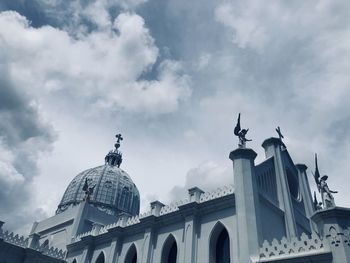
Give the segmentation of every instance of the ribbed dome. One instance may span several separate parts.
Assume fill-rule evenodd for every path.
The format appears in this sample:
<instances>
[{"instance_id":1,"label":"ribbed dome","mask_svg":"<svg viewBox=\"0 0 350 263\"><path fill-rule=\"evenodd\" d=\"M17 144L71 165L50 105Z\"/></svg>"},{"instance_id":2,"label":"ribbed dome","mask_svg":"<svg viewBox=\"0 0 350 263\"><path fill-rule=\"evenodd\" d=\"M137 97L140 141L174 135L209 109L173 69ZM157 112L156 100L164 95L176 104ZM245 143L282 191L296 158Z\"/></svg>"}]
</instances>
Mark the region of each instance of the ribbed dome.
<instances>
[{"instance_id":1,"label":"ribbed dome","mask_svg":"<svg viewBox=\"0 0 350 263\"><path fill-rule=\"evenodd\" d=\"M67 188L57 209L56 214L64 211L70 206L79 204L83 201L85 194L83 188L86 178L89 185L95 186L93 193L90 198L89 202L99 209L109 214L116 215L120 213L126 213L132 215L136 215L139 213L140 201L139 191L128 174L117 166L106 163L105 165L99 166L79 173L71 182Z\"/></svg>"}]
</instances>

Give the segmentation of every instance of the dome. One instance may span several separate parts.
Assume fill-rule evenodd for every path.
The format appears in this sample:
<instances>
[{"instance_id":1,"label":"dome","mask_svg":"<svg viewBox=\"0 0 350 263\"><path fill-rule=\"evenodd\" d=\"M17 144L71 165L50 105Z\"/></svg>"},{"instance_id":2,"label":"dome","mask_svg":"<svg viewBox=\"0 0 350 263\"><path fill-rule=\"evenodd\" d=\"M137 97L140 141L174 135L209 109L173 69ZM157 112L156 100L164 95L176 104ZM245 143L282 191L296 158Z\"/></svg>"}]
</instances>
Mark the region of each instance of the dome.
<instances>
[{"instance_id":1,"label":"dome","mask_svg":"<svg viewBox=\"0 0 350 263\"><path fill-rule=\"evenodd\" d=\"M128 174L119 167L121 163L121 153L117 150L120 145L120 139L118 139L115 150L108 153L105 159L105 164L91 169L86 170L78 174L71 182L68 186L57 209L56 214L60 213L66 210L68 207L76 205L84 201L87 196L87 201L99 209L111 215L117 215L121 213L125 213L133 216L139 214L140 200L139 191ZM93 189L88 198L86 191L89 186Z\"/></svg>"}]
</instances>

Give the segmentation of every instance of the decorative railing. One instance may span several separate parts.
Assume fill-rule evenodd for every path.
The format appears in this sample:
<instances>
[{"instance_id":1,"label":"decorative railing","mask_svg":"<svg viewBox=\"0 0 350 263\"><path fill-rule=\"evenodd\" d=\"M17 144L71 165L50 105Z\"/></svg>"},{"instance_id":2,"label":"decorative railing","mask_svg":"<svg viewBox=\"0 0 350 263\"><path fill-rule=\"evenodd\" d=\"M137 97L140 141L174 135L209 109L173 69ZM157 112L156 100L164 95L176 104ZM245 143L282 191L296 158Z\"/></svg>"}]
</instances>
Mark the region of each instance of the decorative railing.
<instances>
[{"instance_id":1,"label":"decorative railing","mask_svg":"<svg viewBox=\"0 0 350 263\"><path fill-rule=\"evenodd\" d=\"M302 254L306 255L311 254L329 252L330 250L327 240L321 239L317 233L313 232L310 237L304 233L298 238L293 238L289 241L284 237L279 241L275 239L270 243L265 240L260 250L260 262L268 260L287 257L291 256L295 256L297 254Z\"/></svg>"},{"instance_id":2,"label":"decorative railing","mask_svg":"<svg viewBox=\"0 0 350 263\"><path fill-rule=\"evenodd\" d=\"M200 199L200 203L202 203L218 198L232 194L233 194L234 190L233 186L231 185L229 186L225 186L221 188L219 188L211 192L206 192L202 194L201 193Z\"/></svg>"},{"instance_id":3,"label":"decorative railing","mask_svg":"<svg viewBox=\"0 0 350 263\"><path fill-rule=\"evenodd\" d=\"M29 246L29 237L25 238L24 236L20 236L17 234L12 233L14 232L5 231L4 232L2 228L0 228L0 239L3 239L3 241L23 248L28 248ZM58 259L64 260L66 256L66 252L61 249L50 247L47 245L44 244L40 245L32 246L31 248L42 253L42 254Z\"/></svg>"},{"instance_id":4,"label":"decorative railing","mask_svg":"<svg viewBox=\"0 0 350 263\"><path fill-rule=\"evenodd\" d=\"M140 223L140 220L138 215L130 217L129 217L126 222L126 226L130 226L135 224Z\"/></svg>"},{"instance_id":5,"label":"decorative railing","mask_svg":"<svg viewBox=\"0 0 350 263\"><path fill-rule=\"evenodd\" d=\"M24 238L23 236L19 236L17 233L16 235L12 232L5 231L5 233L1 228L0 230L0 238L4 240L5 242L13 244L24 248L28 247L29 239L30 238Z\"/></svg>"},{"instance_id":6,"label":"decorative railing","mask_svg":"<svg viewBox=\"0 0 350 263\"><path fill-rule=\"evenodd\" d=\"M107 225L102 227L97 231L93 229L85 233L80 234L72 238L72 242L76 242L87 236L95 236L107 233L109 229L117 227L126 227L134 225L140 223L141 219L148 217L152 215L152 210L150 210L138 215L130 217L125 216L121 216L117 222ZM226 186L217 189L213 191L200 194L199 200L196 202L202 203L218 198L232 194L233 194L234 190L233 186ZM159 214L154 214L157 216L161 216L178 211L182 205L188 204L190 202L189 199L185 199L164 206L160 208Z\"/></svg>"},{"instance_id":7,"label":"decorative railing","mask_svg":"<svg viewBox=\"0 0 350 263\"><path fill-rule=\"evenodd\" d=\"M42 252L42 254L58 259L60 259L64 260L66 256L66 251L64 251L60 249L52 247L47 246L45 247L38 250Z\"/></svg>"},{"instance_id":8,"label":"decorative railing","mask_svg":"<svg viewBox=\"0 0 350 263\"><path fill-rule=\"evenodd\" d=\"M183 200L182 200L175 202L174 202L168 205L163 206L160 211L160 215L163 215L171 213L179 210L179 206L189 203L189 200L187 199Z\"/></svg>"}]
</instances>

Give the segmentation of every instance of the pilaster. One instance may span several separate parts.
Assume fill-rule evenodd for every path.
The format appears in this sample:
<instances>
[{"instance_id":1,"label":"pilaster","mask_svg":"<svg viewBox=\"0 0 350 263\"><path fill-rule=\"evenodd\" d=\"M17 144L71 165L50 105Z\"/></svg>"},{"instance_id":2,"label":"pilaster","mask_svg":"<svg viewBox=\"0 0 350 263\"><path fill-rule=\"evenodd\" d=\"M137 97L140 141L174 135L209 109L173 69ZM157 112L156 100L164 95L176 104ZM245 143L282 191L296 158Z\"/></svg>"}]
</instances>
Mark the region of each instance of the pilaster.
<instances>
[{"instance_id":1,"label":"pilaster","mask_svg":"<svg viewBox=\"0 0 350 263\"><path fill-rule=\"evenodd\" d=\"M153 240L154 236L152 228L147 228L145 231L141 255L140 262L143 263L150 263L152 262L153 244Z\"/></svg>"},{"instance_id":2,"label":"pilaster","mask_svg":"<svg viewBox=\"0 0 350 263\"><path fill-rule=\"evenodd\" d=\"M233 165L235 188L236 212L237 218L238 248L237 252L238 254L239 262L255 262L259 255L259 246L262 237L261 230L259 204L257 183L256 181L254 165L254 161L257 155L252 149L240 148L230 152L229 158L233 161Z\"/></svg>"},{"instance_id":3,"label":"pilaster","mask_svg":"<svg viewBox=\"0 0 350 263\"><path fill-rule=\"evenodd\" d=\"M290 190L288 184L286 171L282 156L282 151L281 149L283 145L280 139L271 137L273 138L266 139L261 146L265 149L266 158L274 157L274 163L276 175L277 192L279 208L284 211L286 230L287 238L291 238L297 236L297 230L295 220L294 212L292 204Z\"/></svg>"},{"instance_id":4,"label":"pilaster","mask_svg":"<svg viewBox=\"0 0 350 263\"><path fill-rule=\"evenodd\" d=\"M121 241L120 242L121 238L119 237L114 237L112 240L110 248L110 251L107 259L107 263L114 263L118 262L119 253L119 249Z\"/></svg>"},{"instance_id":5,"label":"pilaster","mask_svg":"<svg viewBox=\"0 0 350 263\"><path fill-rule=\"evenodd\" d=\"M182 262L195 262L195 230L196 226L195 225L195 217L196 216L192 215L191 216L187 216L185 219L185 224L184 243L183 241L184 249L184 261Z\"/></svg>"}]
</instances>

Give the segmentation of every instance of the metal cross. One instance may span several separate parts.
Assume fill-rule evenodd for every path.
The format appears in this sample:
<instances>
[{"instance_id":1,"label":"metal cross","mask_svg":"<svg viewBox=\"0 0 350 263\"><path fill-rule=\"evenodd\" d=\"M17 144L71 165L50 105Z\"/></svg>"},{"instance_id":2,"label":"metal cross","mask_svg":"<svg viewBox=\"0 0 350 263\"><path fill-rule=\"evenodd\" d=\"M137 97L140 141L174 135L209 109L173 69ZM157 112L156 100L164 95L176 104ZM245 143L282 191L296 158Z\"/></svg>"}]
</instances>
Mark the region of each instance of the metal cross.
<instances>
[{"instance_id":1,"label":"metal cross","mask_svg":"<svg viewBox=\"0 0 350 263\"><path fill-rule=\"evenodd\" d=\"M119 142L123 140L123 138L121 134L117 134L115 137L117 138L117 143L121 143Z\"/></svg>"},{"instance_id":2,"label":"metal cross","mask_svg":"<svg viewBox=\"0 0 350 263\"><path fill-rule=\"evenodd\" d=\"M281 132L281 130L279 126L276 128L276 131L278 134L280 141L281 139L281 142L284 137Z\"/></svg>"}]
</instances>

